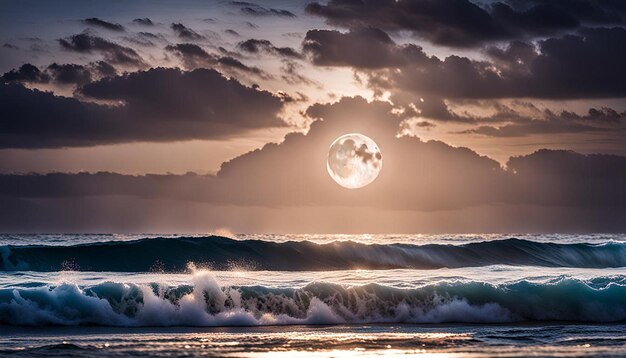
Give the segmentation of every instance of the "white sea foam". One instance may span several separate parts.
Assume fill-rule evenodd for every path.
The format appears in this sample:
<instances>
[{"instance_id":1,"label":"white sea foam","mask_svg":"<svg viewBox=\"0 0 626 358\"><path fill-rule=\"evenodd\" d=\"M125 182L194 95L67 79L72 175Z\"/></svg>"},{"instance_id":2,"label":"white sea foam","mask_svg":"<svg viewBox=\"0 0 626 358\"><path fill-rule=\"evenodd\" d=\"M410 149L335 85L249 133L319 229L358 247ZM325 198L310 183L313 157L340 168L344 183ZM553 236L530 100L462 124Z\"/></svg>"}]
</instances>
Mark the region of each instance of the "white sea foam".
<instances>
[{"instance_id":1,"label":"white sea foam","mask_svg":"<svg viewBox=\"0 0 626 358\"><path fill-rule=\"evenodd\" d=\"M422 323L464 322L487 323L544 320L611 322L626 320L626 288L623 277L596 278L593 283L572 279L562 278L542 283L522 281L504 285L494 285L478 282L448 281L413 289L401 289L373 284L352 287L320 282L297 288L272 288L260 286L222 286L209 271L193 272L192 285L139 284L106 282L90 286L67 283L30 288L0 289L0 323L15 325L67 325L90 324L113 326L238 326L304 324L332 324L389 322Z\"/></svg>"}]
</instances>

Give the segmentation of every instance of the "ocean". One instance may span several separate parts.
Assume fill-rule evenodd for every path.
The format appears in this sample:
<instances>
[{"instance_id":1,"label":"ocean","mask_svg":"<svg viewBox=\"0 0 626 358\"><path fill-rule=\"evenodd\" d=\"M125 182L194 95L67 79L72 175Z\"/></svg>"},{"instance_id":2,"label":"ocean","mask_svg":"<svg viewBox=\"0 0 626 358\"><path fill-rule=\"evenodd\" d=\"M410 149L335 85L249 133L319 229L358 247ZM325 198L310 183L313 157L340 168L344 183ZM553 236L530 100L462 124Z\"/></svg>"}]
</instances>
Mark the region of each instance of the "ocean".
<instances>
[{"instance_id":1,"label":"ocean","mask_svg":"<svg viewBox=\"0 0 626 358\"><path fill-rule=\"evenodd\" d=\"M451 357L496 356L626 356L626 235L597 234L589 235L240 235L221 236L191 235L40 234L36 235L0 235L0 356L266 356L331 356L414 355Z\"/></svg>"}]
</instances>

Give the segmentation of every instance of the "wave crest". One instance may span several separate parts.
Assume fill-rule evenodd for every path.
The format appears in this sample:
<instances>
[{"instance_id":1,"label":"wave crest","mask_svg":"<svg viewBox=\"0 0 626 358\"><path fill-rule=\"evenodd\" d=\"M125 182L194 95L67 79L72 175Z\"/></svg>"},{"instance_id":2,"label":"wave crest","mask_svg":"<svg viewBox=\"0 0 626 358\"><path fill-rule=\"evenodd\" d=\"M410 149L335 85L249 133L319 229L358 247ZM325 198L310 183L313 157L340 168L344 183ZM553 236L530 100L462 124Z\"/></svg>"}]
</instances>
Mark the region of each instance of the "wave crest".
<instances>
[{"instance_id":1,"label":"wave crest","mask_svg":"<svg viewBox=\"0 0 626 358\"><path fill-rule=\"evenodd\" d=\"M495 285L479 282L445 282L412 289L402 289L373 284L363 286L349 287L328 283L313 283L301 288L272 288L260 286L222 287L210 273L198 273L193 276L193 285L167 286L154 283L143 285L109 282L83 287L67 283L54 286L0 290L0 323L12 325L74 325L89 324L113 326L232 326L298 324L388 323L432 323L455 322L490 323L525 321L543 321L614 322L626 320L626 294L625 277L597 278L591 282L562 278L545 283L521 281L504 285Z\"/></svg>"},{"instance_id":2,"label":"wave crest","mask_svg":"<svg viewBox=\"0 0 626 358\"><path fill-rule=\"evenodd\" d=\"M235 266L243 266L248 270L315 271L356 269L394 269L398 268L425 269L470 267L494 265L505 265L594 268L626 267L626 243L612 242L601 244L567 244L545 243L515 239L487 241L460 245L363 244L350 241L339 241L326 244L318 244L306 241L293 241L280 243L257 240L237 240L213 236L198 238L154 238L129 241L117 241L65 246L0 246L0 270L11 271L29 270L34 271L55 271L66 270L136 272L162 271L167 272L184 272L189 262L201 264L216 270L227 270Z\"/></svg>"}]
</instances>

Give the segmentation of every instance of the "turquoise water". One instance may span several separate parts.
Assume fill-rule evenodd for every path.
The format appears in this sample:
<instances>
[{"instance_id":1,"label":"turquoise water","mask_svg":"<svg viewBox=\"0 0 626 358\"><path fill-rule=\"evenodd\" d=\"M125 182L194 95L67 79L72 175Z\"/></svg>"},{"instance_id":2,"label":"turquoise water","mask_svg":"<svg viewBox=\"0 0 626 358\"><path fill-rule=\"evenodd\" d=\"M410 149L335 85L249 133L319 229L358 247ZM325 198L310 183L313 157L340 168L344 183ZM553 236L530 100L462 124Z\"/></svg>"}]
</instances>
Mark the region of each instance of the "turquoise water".
<instances>
[{"instance_id":1,"label":"turquoise water","mask_svg":"<svg viewBox=\"0 0 626 358\"><path fill-rule=\"evenodd\" d=\"M242 235L230 239L204 236L120 235L0 235L1 262L0 287L0 353L4 355L35 356L45 355L60 356L185 356L220 355L242 356L273 355L363 356L372 355L517 356L626 355L626 245L624 235L468 235L458 236L384 235L338 236L320 235Z\"/></svg>"}]
</instances>

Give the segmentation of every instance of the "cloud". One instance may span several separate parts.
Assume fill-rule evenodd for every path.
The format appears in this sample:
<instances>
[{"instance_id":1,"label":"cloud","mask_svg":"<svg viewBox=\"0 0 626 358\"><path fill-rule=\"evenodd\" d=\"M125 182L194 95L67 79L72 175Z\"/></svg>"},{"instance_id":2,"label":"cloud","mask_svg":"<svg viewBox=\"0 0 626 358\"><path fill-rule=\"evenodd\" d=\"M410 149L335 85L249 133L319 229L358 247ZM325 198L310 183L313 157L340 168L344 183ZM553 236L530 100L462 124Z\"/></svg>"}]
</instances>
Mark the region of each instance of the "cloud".
<instances>
[{"instance_id":1,"label":"cloud","mask_svg":"<svg viewBox=\"0 0 626 358\"><path fill-rule=\"evenodd\" d=\"M109 64L103 61L97 61L87 65L71 64L60 64L54 63L48 66L42 71L34 65L28 63L23 65L18 69L9 71L2 76L3 82L13 82L29 84L36 83L46 83L69 84L81 86L92 81L103 77L114 76L117 72L115 68Z\"/></svg>"},{"instance_id":2,"label":"cloud","mask_svg":"<svg viewBox=\"0 0 626 358\"><path fill-rule=\"evenodd\" d=\"M248 53L257 54L261 52L265 52L271 54L281 57L293 59L299 59L303 58L302 54L292 48L288 47L277 47L272 44L269 40L253 39L249 39L236 44L239 49Z\"/></svg>"},{"instance_id":3,"label":"cloud","mask_svg":"<svg viewBox=\"0 0 626 358\"><path fill-rule=\"evenodd\" d=\"M133 23L146 26L154 26L154 24L151 19L150 19L146 17L144 18L137 18L133 20Z\"/></svg>"},{"instance_id":4,"label":"cloud","mask_svg":"<svg viewBox=\"0 0 626 358\"><path fill-rule=\"evenodd\" d=\"M138 117L147 116L168 121L168 118L178 118L178 121L188 121L192 124L210 122L223 129L226 133L235 132L239 129L254 129L284 125L276 117L276 113L282 108L279 98L266 91L244 86L234 79L227 79L215 70L201 69L186 72L175 69L158 68L146 71L130 73L88 84L81 88L81 94L95 99L121 101L125 103L125 110ZM206 135L213 135L205 129ZM219 130L212 134L219 136Z\"/></svg>"},{"instance_id":5,"label":"cloud","mask_svg":"<svg viewBox=\"0 0 626 358\"><path fill-rule=\"evenodd\" d=\"M297 16L295 14L287 10L282 9L268 8L263 7L257 4L252 3L243 1L231 1L230 4L238 7L243 14L253 16L269 16L290 17L292 18Z\"/></svg>"},{"instance_id":6,"label":"cloud","mask_svg":"<svg viewBox=\"0 0 626 358\"><path fill-rule=\"evenodd\" d=\"M180 43L182 44L169 45L165 47L166 51L173 53L177 57L181 59L185 68L190 69L201 67L205 67L213 65L217 62L215 56L211 55L198 45L189 43Z\"/></svg>"},{"instance_id":7,"label":"cloud","mask_svg":"<svg viewBox=\"0 0 626 358\"><path fill-rule=\"evenodd\" d=\"M21 48L17 46L10 43L5 43L1 46L4 48L5 48L13 50L18 50Z\"/></svg>"},{"instance_id":8,"label":"cloud","mask_svg":"<svg viewBox=\"0 0 626 358\"><path fill-rule=\"evenodd\" d=\"M576 213L594 212L588 216L584 227L619 229L626 228L620 214L626 212L626 192L622 185L626 179L626 157L607 155L584 155L568 151L541 150L529 155L511 158L505 169L493 160L479 155L466 148L456 148L437 141L424 142L414 137L396 137L398 126L404 118L400 115L391 113L391 105L384 102L367 102L361 98L344 98L335 104L313 104L306 113L316 119L308 134L290 133L281 144L270 144L224 163L217 175L148 175L136 176L107 173L86 174L0 175L0 194L5 200L22 199L60 199L122 196L155 200L174 200L190 203L207 203L221 207L258 207L258 213L265 208L284 208L288 211L304 207L318 208L317 215L338 206L347 214L363 208L392 211L396 215L406 212L428 212L435 216L442 210L446 217L454 217L459 210L464 218L476 208L489 208L487 217L480 218L482 224L473 228L531 227L545 218L533 216L532 212L550 212L550 221L559 223L551 227L558 231L570 231L572 227L578 227ZM332 181L326 172L326 154L330 143L339 136L349 132L358 132L373 138L380 147L384 160L383 169L375 182L359 190L345 190ZM518 213L525 213L524 225L517 225L519 217L502 215L502 209L518 208ZM375 220L375 216L366 216L353 223L359 228L362 221ZM311 222L317 224L316 217L310 217Z\"/></svg>"},{"instance_id":9,"label":"cloud","mask_svg":"<svg viewBox=\"0 0 626 358\"><path fill-rule=\"evenodd\" d=\"M81 33L67 38L58 40L62 48L66 50L82 53L99 53L103 55L106 62L116 65L129 66L140 68L146 67L146 64L139 54L134 49L117 44L105 39L85 33Z\"/></svg>"},{"instance_id":10,"label":"cloud","mask_svg":"<svg viewBox=\"0 0 626 358\"><path fill-rule=\"evenodd\" d=\"M56 96L52 93L29 89L17 84L4 84L0 86L0 111L5 119L0 126L0 148L45 148L100 145L104 144L141 141L169 141L226 138L256 129L285 126L284 122L276 117L283 105L280 97L258 89L244 86L234 79L227 79L214 70L202 69L186 72L175 69L156 68L151 70L129 73L119 76L106 78L86 84L77 91L80 95L92 100L114 102L118 105L106 105L84 102L74 98Z\"/></svg>"},{"instance_id":11,"label":"cloud","mask_svg":"<svg viewBox=\"0 0 626 358\"><path fill-rule=\"evenodd\" d=\"M599 109L591 108L586 115L580 115L573 112L565 111L557 114L549 110L544 111L542 118L533 118L513 113L514 121L501 126L482 126L461 132L466 134L470 133L493 137L519 137L537 134L561 134L565 133L604 132L618 133L626 139L626 111L621 113L609 108L603 108ZM478 117L477 121L482 120Z\"/></svg>"},{"instance_id":12,"label":"cloud","mask_svg":"<svg viewBox=\"0 0 626 358\"><path fill-rule=\"evenodd\" d=\"M193 30L185 26L181 23L172 23L171 28L176 34L180 39L190 41L188 40L195 41L196 41L204 39L204 37Z\"/></svg>"},{"instance_id":13,"label":"cloud","mask_svg":"<svg viewBox=\"0 0 626 358\"><path fill-rule=\"evenodd\" d=\"M242 73L254 75L264 79L271 78L271 76L259 68L245 65L240 61L231 56L217 56L209 53L199 46L195 44L183 43L184 44L168 45L165 50L172 53L181 60L186 69L192 69L206 67L218 67L227 72L238 71Z\"/></svg>"},{"instance_id":14,"label":"cloud","mask_svg":"<svg viewBox=\"0 0 626 358\"><path fill-rule=\"evenodd\" d=\"M92 73L95 72L97 73L99 78L104 77L109 77L117 75L117 70L111 65L110 64L103 61L98 61L94 63L89 64L91 65Z\"/></svg>"},{"instance_id":15,"label":"cloud","mask_svg":"<svg viewBox=\"0 0 626 358\"><path fill-rule=\"evenodd\" d=\"M303 66L295 61L289 60L283 60L282 63L281 70L282 74L281 77L285 82L289 84L308 85L312 85L321 88L321 85L317 82L304 75L299 71Z\"/></svg>"},{"instance_id":16,"label":"cloud","mask_svg":"<svg viewBox=\"0 0 626 358\"><path fill-rule=\"evenodd\" d=\"M156 42L166 42L165 38L160 34L154 34L150 32L141 31L134 34L130 36L124 37L125 40L138 45L146 47L151 47L156 46Z\"/></svg>"},{"instance_id":17,"label":"cloud","mask_svg":"<svg viewBox=\"0 0 626 358\"><path fill-rule=\"evenodd\" d=\"M479 46L488 42L549 36L590 26L623 24L622 17L626 12L626 5L617 1L604 1L582 0L560 2L543 0L519 1L484 3L465 0L407 0L403 1L387 0L380 1L376 0L353 1L349 0L331 0L325 4L313 2L307 5L305 9L307 13L323 17L328 24L350 29L370 26L393 32L408 31L419 37L439 45L458 47Z\"/></svg>"},{"instance_id":18,"label":"cloud","mask_svg":"<svg viewBox=\"0 0 626 358\"><path fill-rule=\"evenodd\" d=\"M577 123L569 122L542 120L532 120L522 123L508 124L500 127L486 126L481 126L477 128L461 132L465 134L472 133L492 137L520 137L535 134L552 134L575 133L598 131L597 127Z\"/></svg>"},{"instance_id":19,"label":"cloud","mask_svg":"<svg viewBox=\"0 0 626 358\"><path fill-rule=\"evenodd\" d=\"M430 122L426 121L420 121L416 123L416 127L428 129L436 127L436 125Z\"/></svg>"},{"instance_id":20,"label":"cloud","mask_svg":"<svg viewBox=\"0 0 626 358\"><path fill-rule=\"evenodd\" d=\"M159 218L181 217L180 212L202 219L192 226L218 215L221 220L211 221L211 225L228 225L239 230L264 231L313 229L388 232L392 229L418 231L542 231L561 232L602 230L607 231L623 231L626 227L622 217L626 212L626 192L622 185L626 180L626 157L610 155L585 155L567 151L541 150L528 155L511 158L504 169L495 161L465 148L457 148L438 141L425 142L415 137L397 137L398 127L404 119L403 115L392 113L392 106L386 102L369 102L359 97L342 99L335 104L317 104L309 107L306 114L315 120L307 134L291 133L280 144L270 144L224 163L217 175L127 175L107 173L0 175L0 196L11 208L0 220L0 228L65 230L77 227L63 215L77 207L90 212L89 217L101 218L103 227L121 228L120 223L126 223L125 230L142 230L142 223L162 222ZM338 186L326 173L326 155L330 144L339 136L351 132L358 132L373 138L380 147L384 162L380 176L371 184L358 190L347 190ZM159 128L170 137L176 132L158 119L150 122L150 127ZM76 119L76 138L88 139L84 121ZM155 94L133 91L137 98L128 103L141 102ZM144 78L139 78L146 88L160 88ZM158 107L145 115L151 119L162 108ZM144 138L152 129L144 126L141 133ZM266 220L267 211L275 212L274 219ZM95 223L81 228L93 231ZM135 129L127 124L125 134ZM225 212L231 213L230 219L221 215ZM58 138L58 123L53 130ZM114 197L118 204L109 206ZM246 106L229 106L230 110ZM178 87L175 83L170 98ZM103 93L99 98L110 98Z\"/></svg>"},{"instance_id":21,"label":"cloud","mask_svg":"<svg viewBox=\"0 0 626 358\"><path fill-rule=\"evenodd\" d=\"M428 57L423 52L420 46L413 45L399 46L383 31L373 28L365 28L351 31L347 33L331 30L311 30L307 32L303 42L303 51L310 56L313 63L320 66L348 66L360 69L375 69L398 66L413 65L417 66L428 61Z\"/></svg>"},{"instance_id":22,"label":"cloud","mask_svg":"<svg viewBox=\"0 0 626 358\"><path fill-rule=\"evenodd\" d=\"M88 83L92 81L92 75L90 70L84 66L75 64L61 64L53 63L47 67L46 71L52 74L52 76L55 80L57 82L64 84L71 84L82 85Z\"/></svg>"},{"instance_id":23,"label":"cloud","mask_svg":"<svg viewBox=\"0 0 626 358\"><path fill-rule=\"evenodd\" d=\"M252 74L264 79L271 79L272 77L271 75L262 70L257 67L253 67L243 64L242 62L235 58L227 56L217 58L218 63L224 67L241 71L242 72Z\"/></svg>"},{"instance_id":24,"label":"cloud","mask_svg":"<svg viewBox=\"0 0 626 358\"><path fill-rule=\"evenodd\" d=\"M92 26L103 28L108 30L121 32L125 31L125 28L121 25L117 23L113 23L102 20L98 18L92 17L94 18L88 18L83 20L83 23Z\"/></svg>"},{"instance_id":25,"label":"cloud","mask_svg":"<svg viewBox=\"0 0 626 358\"><path fill-rule=\"evenodd\" d=\"M533 187L536 167L543 165L545 151L522 157L530 165L521 167L519 159L512 159L505 170L492 159L481 156L466 148L456 148L437 141L424 142L414 137L396 137L404 118L403 114L393 114L391 105L384 102L368 102L358 98L345 98L334 104L317 104L308 108L307 114L316 120L307 134L289 134L281 144L269 144L260 150L251 152L223 164L217 175L219 179L213 199L240 205L317 205L361 206L398 210L453 210L479 205L495 205L495 203L585 207L590 206L601 208L605 204L626 209L626 191L620 190L619 182L626 180L626 157L612 156L588 156L559 150L550 156L555 165L554 172L563 167L557 164L563 157L574 164L560 172L558 181L551 181L555 195L545 196L543 192L528 190ZM329 144L341 135L353 132L361 133L375 139L384 157L383 170L375 182L359 191L344 191L331 180L325 170L325 157ZM595 172L598 181L591 183L586 180L584 173L599 160L603 160L604 170ZM567 199L563 188L585 192ZM569 176L574 169L579 174ZM256 178L252 184L247 178Z\"/></svg>"},{"instance_id":26,"label":"cloud","mask_svg":"<svg viewBox=\"0 0 626 358\"><path fill-rule=\"evenodd\" d=\"M511 184L514 189L509 194L512 201L531 202L541 205L582 206L593 207L608 213L614 210L626 208L626 191L623 184L626 179L626 157L600 154L583 155L570 151L560 151L540 150L530 155L511 158L507 164L508 169L516 173L511 180Z\"/></svg>"},{"instance_id":27,"label":"cloud","mask_svg":"<svg viewBox=\"0 0 626 358\"><path fill-rule=\"evenodd\" d=\"M227 29L225 30L224 31L224 32L230 35L237 37L241 37L241 35L236 31L232 29Z\"/></svg>"},{"instance_id":28,"label":"cloud","mask_svg":"<svg viewBox=\"0 0 626 358\"><path fill-rule=\"evenodd\" d=\"M397 93L403 92L415 99L428 96L439 98L509 98L520 97L562 99L626 97L626 73L622 69L622 64L626 62L626 28L597 28L582 30L577 34L538 41L536 46L526 43L514 42L503 48L491 48L487 50L490 60L476 60L454 55L442 59L426 55L420 47L412 44L404 45L395 44L384 32L375 29L355 30L345 33L328 30L313 30L308 32L303 43L305 52L309 54L314 64L325 66L351 66L364 73L369 87L379 92L389 91Z\"/></svg>"},{"instance_id":29,"label":"cloud","mask_svg":"<svg viewBox=\"0 0 626 358\"><path fill-rule=\"evenodd\" d=\"M242 205L268 205L289 206L293 205L360 206L399 210L434 210L463 207L491 202L502 186L501 180L504 173L497 162L464 148L454 148L440 142L425 142L413 137L397 137L400 124L406 117L391 113L392 106L385 102L367 103L363 98L344 98L336 104L317 104L308 108L307 115L315 120L307 134L289 134L281 144L269 144L260 150L248 153L223 164L217 176L220 180L213 200ZM346 191L333 182L326 172L326 155L329 146L338 136L354 132L363 134L375 140L382 152L384 169L375 182L359 191ZM255 182L246 184L247 178L255 178ZM489 193L483 189L488 185L492 189ZM458 172L466 173L459 177Z\"/></svg>"},{"instance_id":30,"label":"cloud","mask_svg":"<svg viewBox=\"0 0 626 358\"><path fill-rule=\"evenodd\" d=\"M306 102L310 99L306 95L300 92L296 92L295 96L293 96L285 92L279 91L277 94L281 99L284 103L293 103L302 102Z\"/></svg>"},{"instance_id":31,"label":"cloud","mask_svg":"<svg viewBox=\"0 0 626 358\"><path fill-rule=\"evenodd\" d=\"M3 82L12 82L35 83L45 83L49 81L50 77L47 73L40 71L38 67L28 63L22 65L18 70L14 69L5 73L2 77Z\"/></svg>"}]
</instances>

